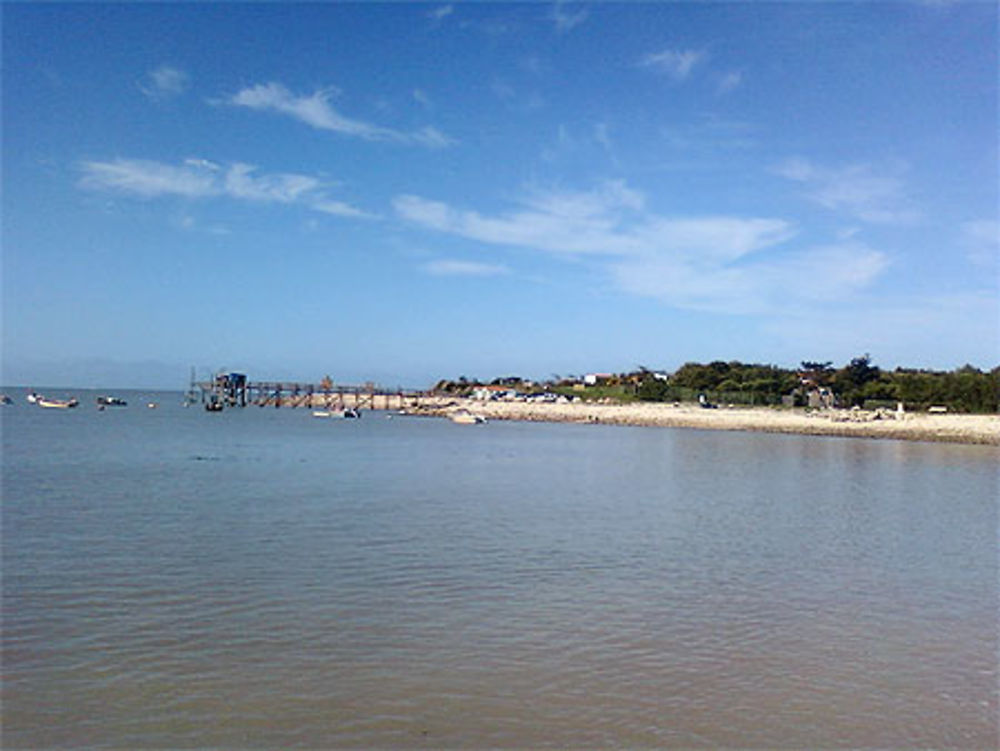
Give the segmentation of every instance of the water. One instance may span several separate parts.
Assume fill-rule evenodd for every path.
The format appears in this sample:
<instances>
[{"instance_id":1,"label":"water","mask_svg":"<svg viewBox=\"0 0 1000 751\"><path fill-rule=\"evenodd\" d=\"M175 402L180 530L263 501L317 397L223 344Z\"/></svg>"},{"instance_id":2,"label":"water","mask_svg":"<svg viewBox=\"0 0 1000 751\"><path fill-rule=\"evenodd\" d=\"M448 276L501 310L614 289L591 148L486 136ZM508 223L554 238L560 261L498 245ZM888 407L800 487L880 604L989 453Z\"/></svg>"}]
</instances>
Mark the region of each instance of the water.
<instances>
[{"instance_id":1,"label":"water","mask_svg":"<svg viewBox=\"0 0 1000 751\"><path fill-rule=\"evenodd\" d=\"M22 400L3 408L3 747L427 747L997 747L997 452L996 448L688 430L513 423L461 427L445 421L367 414L360 420L319 420L302 410L248 408L217 414L180 407L180 394L125 394L131 406L99 412L86 392L77 411L41 410Z\"/></svg>"}]
</instances>

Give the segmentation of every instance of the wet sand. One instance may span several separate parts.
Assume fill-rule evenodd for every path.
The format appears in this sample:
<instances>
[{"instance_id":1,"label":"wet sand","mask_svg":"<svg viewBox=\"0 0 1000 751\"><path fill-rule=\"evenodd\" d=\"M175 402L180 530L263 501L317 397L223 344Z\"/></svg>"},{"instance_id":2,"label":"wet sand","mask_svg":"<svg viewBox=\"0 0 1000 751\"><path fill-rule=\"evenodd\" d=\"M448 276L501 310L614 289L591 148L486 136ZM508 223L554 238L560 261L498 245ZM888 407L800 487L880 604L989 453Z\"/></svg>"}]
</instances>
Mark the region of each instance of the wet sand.
<instances>
[{"instance_id":1,"label":"wet sand","mask_svg":"<svg viewBox=\"0 0 1000 751\"><path fill-rule=\"evenodd\" d=\"M696 405L656 403L611 404L580 402L563 404L512 402L484 402L466 399L444 398L425 398L412 409L412 413L448 416L455 411L464 409L492 420L511 420L693 428L911 440L1000 446L1000 415L978 415L907 413L899 414L889 411L826 410L816 411L771 408L725 407L704 409Z\"/></svg>"}]
</instances>

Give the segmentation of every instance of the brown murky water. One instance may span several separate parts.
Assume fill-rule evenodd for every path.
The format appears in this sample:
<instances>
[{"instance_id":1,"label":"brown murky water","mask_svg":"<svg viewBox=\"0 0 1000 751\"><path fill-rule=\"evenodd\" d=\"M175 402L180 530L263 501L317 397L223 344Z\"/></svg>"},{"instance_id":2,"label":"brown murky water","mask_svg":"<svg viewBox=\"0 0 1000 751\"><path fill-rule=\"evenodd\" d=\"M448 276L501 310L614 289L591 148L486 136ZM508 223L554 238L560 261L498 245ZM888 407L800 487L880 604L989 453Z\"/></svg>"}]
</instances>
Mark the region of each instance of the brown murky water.
<instances>
[{"instance_id":1,"label":"brown murky water","mask_svg":"<svg viewBox=\"0 0 1000 751\"><path fill-rule=\"evenodd\" d=\"M170 407L53 414L17 406L3 414L3 747L676 747L997 747L997 450L992 448L677 430L499 423L476 426L366 414L362 421L313 421L306 412L249 410L212 415Z\"/></svg>"}]
</instances>

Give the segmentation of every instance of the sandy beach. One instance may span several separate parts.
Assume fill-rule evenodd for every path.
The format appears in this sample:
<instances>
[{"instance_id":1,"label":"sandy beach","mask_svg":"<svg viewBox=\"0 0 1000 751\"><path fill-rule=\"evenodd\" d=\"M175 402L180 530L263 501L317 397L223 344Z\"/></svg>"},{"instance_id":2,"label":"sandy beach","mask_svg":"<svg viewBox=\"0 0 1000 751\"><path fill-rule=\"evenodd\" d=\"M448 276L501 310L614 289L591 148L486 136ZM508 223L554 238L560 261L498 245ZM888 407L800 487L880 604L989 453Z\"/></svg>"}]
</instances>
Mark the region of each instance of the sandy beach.
<instances>
[{"instance_id":1,"label":"sandy beach","mask_svg":"<svg viewBox=\"0 0 1000 751\"><path fill-rule=\"evenodd\" d=\"M839 410L814 411L743 407L704 409L696 405L656 403L608 404L583 402L567 403L486 402L451 398L426 398L414 409L414 413L447 416L458 410L467 410L491 420L511 420L693 428L911 440L1000 446L1000 415L978 415L878 412Z\"/></svg>"}]
</instances>

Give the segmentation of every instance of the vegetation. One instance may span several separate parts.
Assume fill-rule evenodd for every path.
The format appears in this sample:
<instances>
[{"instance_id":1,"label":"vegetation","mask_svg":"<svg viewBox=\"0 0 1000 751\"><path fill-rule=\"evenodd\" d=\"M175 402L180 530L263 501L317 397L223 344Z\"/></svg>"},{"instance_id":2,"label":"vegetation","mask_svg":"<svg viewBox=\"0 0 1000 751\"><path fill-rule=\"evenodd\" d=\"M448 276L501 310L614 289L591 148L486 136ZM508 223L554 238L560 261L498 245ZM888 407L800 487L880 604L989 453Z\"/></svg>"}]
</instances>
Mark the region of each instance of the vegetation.
<instances>
[{"instance_id":1,"label":"vegetation","mask_svg":"<svg viewBox=\"0 0 1000 751\"><path fill-rule=\"evenodd\" d=\"M671 375L641 367L631 372L602 376L594 383L584 383L583 377L569 376L538 383L515 376L499 378L487 383L461 377L457 381L443 380L434 389L440 393L468 396L475 389L485 386L502 387L522 394L559 393L588 400L693 402L701 398L719 404L804 406L815 402L819 393L829 403L842 407L894 407L901 402L908 411L923 411L934 405L962 413L1000 413L1000 367L985 372L969 365L950 372L901 368L891 371L881 370L866 353L836 370L831 362L802 361L800 368L795 370L769 365L716 361L707 364L687 363Z\"/></svg>"},{"instance_id":2,"label":"vegetation","mask_svg":"<svg viewBox=\"0 0 1000 751\"><path fill-rule=\"evenodd\" d=\"M894 406L901 401L908 410L925 410L931 406L942 406L953 412L992 413L1000 411L1000 367L984 372L970 365L948 372L898 368L894 371L883 371L872 363L868 354L855 358L839 369L834 369L831 362L801 362L801 369L795 371L768 365L716 362L705 365L688 362L666 381L644 381L639 392L640 398L655 401L671 400L682 401L690 400L692 391L704 394L710 401L740 404L789 404L805 406L810 392L828 391L837 405L844 407Z\"/></svg>"}]
</instances>

